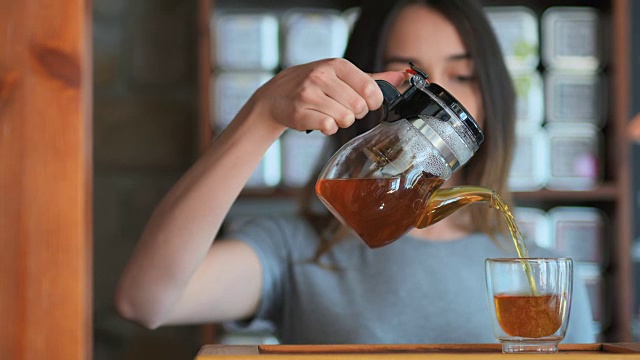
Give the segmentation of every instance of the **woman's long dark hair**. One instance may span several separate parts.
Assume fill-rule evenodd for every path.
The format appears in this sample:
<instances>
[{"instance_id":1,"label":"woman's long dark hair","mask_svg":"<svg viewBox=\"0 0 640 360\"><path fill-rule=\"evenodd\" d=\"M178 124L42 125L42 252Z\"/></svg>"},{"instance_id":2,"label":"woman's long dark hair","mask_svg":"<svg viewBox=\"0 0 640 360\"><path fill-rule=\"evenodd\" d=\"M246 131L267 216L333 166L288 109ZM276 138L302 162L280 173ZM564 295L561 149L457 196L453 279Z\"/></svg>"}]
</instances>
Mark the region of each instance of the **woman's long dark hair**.
<instances>
[{"instance_id":1,"label":"woman's long dark hair","mask_svg":"<svg viewBox=\"0 0 640 360\"><path fill-rule=\"evenodd\" d=\"M485 140L470 162L460 169L463 184L486 186L498 192L508 204L512 201L508 190L507 181L511 162L515 133L515 94L512 82L503 59L497 40L480 4L471 0L408 0L406 1L363 1L360 18L355 25L344 57L366 72L373 73L383 71L383 53L385 42L385 35L399 10L410 4L422 4L436 10L449 20L457 30L466 48L474 62L475 74L480 88L485 115L483 129ZM319 232L324 240L320 247L319 255L334 242L340 224L328 212L318 213L313 205L316 199L314 187L316 178L314 176L304 190L302 196L302 214L309 219ZM373 117L366 117L348 128L341 129L332 136L317 169L318 173L331 155L352 138L374 127L378 120ZM500 213L472 206L466 210L471 212L469 231L481 231L492 237L504 232Z\"/></svg>"}]
</instances>

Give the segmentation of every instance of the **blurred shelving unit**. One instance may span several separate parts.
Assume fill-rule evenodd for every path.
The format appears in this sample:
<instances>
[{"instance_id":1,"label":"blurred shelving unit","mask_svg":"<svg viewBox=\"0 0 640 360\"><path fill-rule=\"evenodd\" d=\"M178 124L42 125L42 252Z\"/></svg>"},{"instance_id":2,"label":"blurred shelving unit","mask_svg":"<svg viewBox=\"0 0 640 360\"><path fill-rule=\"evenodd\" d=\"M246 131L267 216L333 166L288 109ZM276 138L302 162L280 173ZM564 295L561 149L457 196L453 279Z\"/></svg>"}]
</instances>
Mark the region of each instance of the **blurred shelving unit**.
<instances>
[{"instance_id":1,"label":"blurred shelving unit","mask_svg":"<svg viewBox=\"0 0 640 360\"><path fill-rule=\"evenodd\" d=\"M625 133L630 114L630 34L629 1L622 0L600 1L534 1L530 0L510 1L491 0L484 3L491 7L505 7L522 6L532 13L539 25L538 34L541 41L539 50L540 60L532 69L544 78L545 106L543 128L555 121L562 109L553 114L555 107L576 105L571 97L563 103L558 103L561 93L552 88L554 82L548 79L560 74L569 74L568 78L573 79L595 78L602 82L596 87L598 104L594 105L593 112L598 113L593 124L601 142L597 150L599 172L591 186L577 185L575 189L550 186L544 183L530 191L515 188L516 206L536 208L548 211L555 209L570 210L593 210L603 214L602 246L598 249L606 259L595 267L599 273L598 302L602 308L595 311L600 317L600 341L632 341L632 324L634 320L633 297L633 272L631 259L632 227L631 217L630 146ZM594 36L599 39L600 63L590 72L581 72L577 70L582 65L578 58L558 71L544 54L552 30L545 28L551 20L560 18L562 11L569 14L574 22L563 26L577 26L576 30L585 22L596 20L599 25L593 29L583 29L574 35L577 43L581 36ZM550 152L549 157L559 157L563 154ZM549 9L559 10L551 16ZM576 229L573 236L580 236ZM558 225L552 222L550 228ZM555 105L546 102L556 101ZM577 178L576 184L582 180Z\"/></svg>"},{"instance_id":2,"label":"blurred shelving unit","mask_svg":"<svg viewBox=\"0 0 640 360\"><path fill-rule=\"evenodd\" d=\"M524 7L530 11L539 25L546 10L553 7L568 7L594 10L598 15L599 27L596 34L607 47L603 49L604 60L598 70L603 76L604 101L603 124L598 126L597 133L603 139L599 149L600 163L599 176L592 185L579 189L547 188L544 183L538 188L530 190L514 189L516 206L537 208L547 212L556 207L588 207L597 209L605 214L607 221L604 228L607 262L600 269L604 284L598 295L604 299L602 313L607 314L606 321L602 321L599 341L619 342L632 340L633 302L633 272L631 258L631 204L629 144L625 135L630 108L630 37L629 0L610 0L606 1L584 0L537 1L531 0L508 1L504 0L489 0L482 3L488 7ZM221 105L213 103L211 80L218 70L212 62L216 50L212 40L213 15L222 10L260 10L281 12L290 8L317 8L339 10L357 8L359 1L345 1L279 0L266 3L253 0L224 1L198 0L198 99L199 119L198 128L199 148L202 153L207 149L216 131L212 125L212 109ZM279 182L275 185L257 189L245 189L240 198L257 200L290 199L300 192L296 187ZM544 77L551 70L542 58L540 49L534 49L540 58L531 69ZM202 342L209 343L215 341L215 327L205 326ZM540 40L544 31L540 26L537 35ZM279 71L283 66L281 62L274 72ZM546 114L543 123L548 124L549 120Z\"/></svg>"}]
</instances>

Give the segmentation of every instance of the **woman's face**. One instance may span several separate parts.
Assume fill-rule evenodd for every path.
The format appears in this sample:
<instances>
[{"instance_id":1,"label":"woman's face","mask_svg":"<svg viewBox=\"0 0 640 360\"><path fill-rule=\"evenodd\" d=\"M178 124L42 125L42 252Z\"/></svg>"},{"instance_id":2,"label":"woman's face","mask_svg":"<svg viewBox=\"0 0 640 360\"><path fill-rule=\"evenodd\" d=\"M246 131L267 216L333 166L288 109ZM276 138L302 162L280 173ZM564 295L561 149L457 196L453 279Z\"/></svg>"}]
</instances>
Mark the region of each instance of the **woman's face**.
<instances>
[{"instance_id":1,"label":"woman's face","mask_svg":"<svg viewBox=\"0 0 640 360\"><path fill-rule=\"evenodd\" d=\"M482 127L484 120L484 112L480 90L475 73L474 64L457 31L453 24L438 12L424 5L412 4L401 10L390 28L384 53L384 62L386 70L407 70L409 60L429 74L429 81L439 84L457 98Z\"/></svg>"}]
</instances>

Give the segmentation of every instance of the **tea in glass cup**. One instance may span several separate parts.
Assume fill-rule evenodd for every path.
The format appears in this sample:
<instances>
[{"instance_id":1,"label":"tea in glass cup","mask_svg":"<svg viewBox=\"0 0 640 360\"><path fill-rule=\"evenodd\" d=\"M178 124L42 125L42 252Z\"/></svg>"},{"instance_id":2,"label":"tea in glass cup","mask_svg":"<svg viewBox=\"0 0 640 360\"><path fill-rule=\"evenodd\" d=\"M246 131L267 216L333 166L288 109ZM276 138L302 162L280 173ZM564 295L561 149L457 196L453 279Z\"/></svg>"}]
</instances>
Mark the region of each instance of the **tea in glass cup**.
<instances>
[{"instance_id":1,"label":"tea in glass cup","mask_svg":"<svg viewBox=\"0 0 640 360\"><path fill-rule=\"evenodd\" d=\"M502 344L502 351L506 353L527 352L557 352L558 345L565 337L570 313L573 279L573 264L570 258L497 258L485 260L485 269L488 305L492 316L493 327L495 336Z\"/></svg>"}]
</instances>

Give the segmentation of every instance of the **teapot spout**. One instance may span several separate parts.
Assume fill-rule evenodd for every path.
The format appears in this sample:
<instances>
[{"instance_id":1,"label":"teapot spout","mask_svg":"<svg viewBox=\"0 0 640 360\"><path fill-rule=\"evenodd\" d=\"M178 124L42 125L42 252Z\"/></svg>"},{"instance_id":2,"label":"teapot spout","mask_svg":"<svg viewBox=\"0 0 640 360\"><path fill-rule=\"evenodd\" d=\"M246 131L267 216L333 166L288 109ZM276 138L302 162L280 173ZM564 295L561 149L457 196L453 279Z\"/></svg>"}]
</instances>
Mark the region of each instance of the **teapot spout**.
<instances>
[{"instance_id":1,"label":"teapot spout","mask_svg":"<svg viewBox=\"0 0 640 360\"><path fill-rule=\"evenodd\" d=\"M493 206L494 200L497 194L492 190L488 188L476 186L462 186L439 189L434 192L427 203L424 211L417 224L416 228L423 228L433 224L445 218L460 209L470 204L480 202L489 202Z\"/></svg>"}]
</instances>

